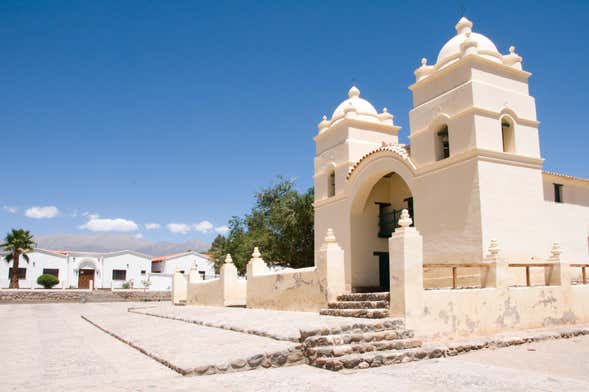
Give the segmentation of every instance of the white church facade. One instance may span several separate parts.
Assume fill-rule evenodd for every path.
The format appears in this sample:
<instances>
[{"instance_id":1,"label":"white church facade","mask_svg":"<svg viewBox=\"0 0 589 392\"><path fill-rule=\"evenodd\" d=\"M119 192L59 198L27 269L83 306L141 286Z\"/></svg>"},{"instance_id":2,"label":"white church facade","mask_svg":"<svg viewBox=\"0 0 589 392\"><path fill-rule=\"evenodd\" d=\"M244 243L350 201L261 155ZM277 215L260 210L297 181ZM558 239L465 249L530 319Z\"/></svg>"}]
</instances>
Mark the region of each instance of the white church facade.
<instances>
[{"instance_id":1,"label":"white church facade","mask_svg":"<svg viewBox=\"0 0 589 392\"><path fill-rule=\"evenodd\" d=\"M501 245L502 254L509 260L523 262L544 257L553 241L559 241L570 262L589 262L589 180L544 172L535 102L529 91L528 78L532 75L523 69L522 60L513 47L503 56L490 39L472 31L472 22L463 17L456 26L456 35L443 46L434 65L428 65L426 58L415 72L416 82L409 87L413 95L413 108L410 112L410 145L399 144L397 127L386 108L379 112L352 86L346 99L337 107L330 118L324 117L315 140L316 148L314 183L315 187L315 244L318 252L327 228L333 228L345 254L346 290L383 287L388 284L388 240L397 223L402 209L408 209L416 227L423 236L424 262L443 263L478 261L484 258L491 240L496 239Z\"/></svg>"},{"instance_id":2,"label":"white church facade","mask_svg":"<svg viewBox=\"0 0 589 392\"><path fill-rule=\"evenodd\" d=\"M408 145L399 143L399 129L387 108L378 112L354 85L330 117L324 116L318 127L314 165L315 256L313 267L269 272L263 259L264 249L254 248L247 266L247 280L240 280L229 254L220 270L220 278L204 284L193 269L187 281L182 273L174 274L173 302L177 304L232 305L281 310L318 311L323 315L373 318L400 317L414 332L426 336L451 336L589 322L589 180L544 171L535 102L528 89L529 72L523 69L521 58L512 46L507 54L501 54L490 39L472 31L473 23L463 17L456 26L456 35L443 46L433 66L424 59L415 71L416 82L409 87L413 95Z\"/></svg>"}]
</instances>

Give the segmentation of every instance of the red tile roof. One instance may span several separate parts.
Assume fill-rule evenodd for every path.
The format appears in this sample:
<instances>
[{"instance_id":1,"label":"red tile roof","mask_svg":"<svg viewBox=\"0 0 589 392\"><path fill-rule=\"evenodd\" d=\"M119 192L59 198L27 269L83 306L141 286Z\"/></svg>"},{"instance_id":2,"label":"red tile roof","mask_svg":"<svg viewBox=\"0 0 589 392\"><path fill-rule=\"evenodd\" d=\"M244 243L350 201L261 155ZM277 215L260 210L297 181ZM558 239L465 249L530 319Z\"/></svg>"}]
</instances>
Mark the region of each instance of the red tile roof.
<instances>
[{"instance_id":1,"label":"red tile roof","mask_svg":"<svg viewBox=\"0 0 589 392\"><path fill-rule=\"evenodd\" d=\"M190 253L191 252L180 252L182 253L178 253L166 255L155 257L150 260L153 262L161 262L171 258L183 255Z\"/></svg>"}]
</instances>

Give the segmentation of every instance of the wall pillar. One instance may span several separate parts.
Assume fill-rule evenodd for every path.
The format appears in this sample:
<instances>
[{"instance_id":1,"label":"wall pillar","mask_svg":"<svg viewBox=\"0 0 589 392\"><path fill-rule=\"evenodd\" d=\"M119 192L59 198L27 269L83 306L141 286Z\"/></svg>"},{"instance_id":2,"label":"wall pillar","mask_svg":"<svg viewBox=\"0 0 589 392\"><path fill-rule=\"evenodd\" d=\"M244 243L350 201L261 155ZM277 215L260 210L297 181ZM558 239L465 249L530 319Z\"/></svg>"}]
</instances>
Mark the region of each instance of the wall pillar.
<instances>
[{"instance_id":1,"label":"wall pillar","mask_svg":"<svg viewBox=\"0 0 589 392\"><path fill-rule=\"evenodd\" d=\"M338 296L346 292L344 251L337 243L333 230L329 228L323 243L320 248L317 260L317 270L319 274L320 283L324 286L327 302L332 302L336 301Z\"/></svg>"},{"instance_id":2,"label":"wall pillar","mask_svg":"<svg viewBox=\"0 0 589 392\"><path fill-rule=\"evenodd\" d=\"M407 328L414 328L420 320L424 308L423 297L423 242L422 237L414 227L410 227L412 221L407 210L403 209L398 227L389 239L390 271L390 316L395 317L404 317Z\"/></svg>"},{"instance_id":3,"label":"wall pillar","mask_svg":"<svg viewBox=\"0 0 589 392\"><path fill-rule=\"evenodd\" d=\"M545 269L546 285L557 285L565 287L570 287L570 265L562 261L560 257L562 251L560 247L560 243L555 241L552 246L551 252L551 256L549 257L548 261L552 263L551 267Z\"/></svg>"},{"instance_id":4,"label":"wall pillar","mask_svg":"<svg viewBox=\"0 0 589 392\"><path fill-rule=\"evenodd\" d=\"M198 273L197 267L194 264L189 271L188 282L189 284L196 283L202 279ZM178 266L175 273L177 273L181 270L179 268Z\"/></svg>"},{"instance_id":5,"label":"wall pillar","mask_svg":"<svg viewBox=\"0 0 589 392\"><path fill-rule=\"evenodd\" d=\"M267 266L265 262L262 258L260 253L258 247L255 247L253 252L252 257L249 261L246 267L246 275L247 279L253 278L253 276L261 274L268 271Z\"/></svg>"},{"instance_id":6,"label":"wall pillar","mask_svg":"<svg viewBox=\"0 0 589 392\"><path fill-rule=\"evenodd\" d=\"M223 306L242 304L242 294L239 288L238 276L238 272L233 262L230 254L227 254L225 261L220 270L220 277L222 298Z\"/></svg>"},{"instance_id":7,"label":"wall pillar","mask_svg":"<svg viewBox=\"0 0 589 392\"><path fill-rule=\"evenodd\" d=\"M487 268L481 271L481 287L486 288L505 288L509 286L510 280L509 267L507 261L499 257L500 248L496 239L491 239L488 251L488 256L486 257L487 263L486 262Z\"/></svg>"},{"instance_id":8,"label":"wall pillar","mask_svg":"<svg viewBox=\"0 0 589 392\"><path fill-rule=\"evenodd\" d=\"M185 277L181 272L179 268L177 268L173 275L172 282L172 303L176 305L180 304L182 301L186 301L187 297L187 291L190 280L190 278L188 284Z\"/></svg>"}]
</instances>

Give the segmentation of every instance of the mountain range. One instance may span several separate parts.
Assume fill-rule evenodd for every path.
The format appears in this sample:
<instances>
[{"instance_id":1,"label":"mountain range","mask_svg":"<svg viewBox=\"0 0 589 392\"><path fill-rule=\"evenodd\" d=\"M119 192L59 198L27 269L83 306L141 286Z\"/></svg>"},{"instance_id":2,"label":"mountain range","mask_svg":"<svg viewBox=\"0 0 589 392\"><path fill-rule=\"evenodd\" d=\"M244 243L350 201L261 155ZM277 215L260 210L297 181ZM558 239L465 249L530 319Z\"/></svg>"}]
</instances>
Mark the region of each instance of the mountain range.
<instances>
[{"instance_id":1,"label":"mountain range","mask_svg":"<svg viewBox=\"0 0 589 392\"><path fill-rule=\"evenodd\" d=\"M209 244L197 239L190 240L183 242L170 242L166 241L154 242L128 234L115 234L111 233L95 234L72 234L56 233L45 235L35 236L35 240L39 248L51 250L64 250L77 251L100 252L106 252L122 250L131 250L153 256L159 256L169 254L184 252L190 250L198 252L206 252L209 248Z\"/></svg>"}]
</instances>

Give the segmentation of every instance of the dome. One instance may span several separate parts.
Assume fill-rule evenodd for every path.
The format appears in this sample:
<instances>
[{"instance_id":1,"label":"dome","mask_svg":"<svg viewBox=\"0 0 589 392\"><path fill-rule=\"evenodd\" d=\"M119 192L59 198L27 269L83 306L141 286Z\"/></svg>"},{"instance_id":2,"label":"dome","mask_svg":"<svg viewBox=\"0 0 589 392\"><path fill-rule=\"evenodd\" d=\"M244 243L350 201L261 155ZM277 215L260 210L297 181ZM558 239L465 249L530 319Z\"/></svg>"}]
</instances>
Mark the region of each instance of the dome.
<instances>
[{"instance_id":1,"label":"dome","mask_svg":"<svg viewBox=\"0 0 589 392\"><path fill-rule=\"evenodd\" d=\"M473 23L465 17L462 17L455 27L458 34L452 38L443 46L438 55L436 64L436 68L441 68L446 65L448 65L453 60L460 58L462 53L462 45L467 39L472 42L476 43L476 47L479 55L496 62L501 63L501 56L495 44L488 38L481 34L472 32Z\"/></svg>"},{"instance_id":2,"label":"dome","mask_svg":"<svg viewBox=\"0 0 589 392\"><path fill-rule=\"evenodd\" d=\"M346 112L352 109L356 111L359 114L367 115L377 117L378 113L372 104L366 100L360 97L360 90L356 86L352 86L348 93L349 98L342 102L335 110L332 115L332 120L344 116Z\"/></svg>"}]
</instances>

